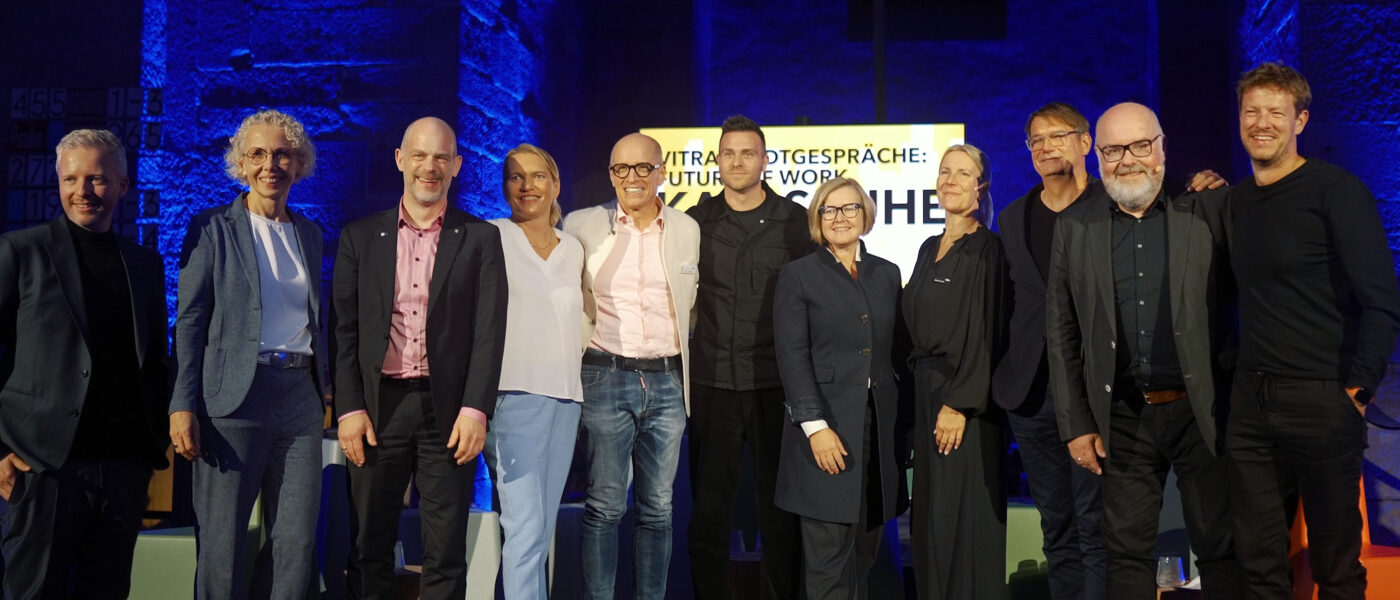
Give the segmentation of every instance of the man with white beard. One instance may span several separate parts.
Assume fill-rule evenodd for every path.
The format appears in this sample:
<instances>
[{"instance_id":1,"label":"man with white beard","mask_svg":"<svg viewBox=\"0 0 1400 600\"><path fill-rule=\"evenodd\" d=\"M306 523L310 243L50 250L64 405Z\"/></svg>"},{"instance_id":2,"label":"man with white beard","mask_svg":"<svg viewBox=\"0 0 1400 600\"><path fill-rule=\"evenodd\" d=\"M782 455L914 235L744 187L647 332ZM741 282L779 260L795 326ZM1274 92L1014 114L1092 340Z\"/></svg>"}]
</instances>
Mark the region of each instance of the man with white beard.
<instances>
[{"instance_id":1,"label":"man with white beard","mask_svg":"<svg viewBox=\"0 0 1400 600\"><path fill-rule=\"evenodd\" d=\"M1106 193L1078 201L1057 220L1048 276L1047 309L1047 349L1058 427L1075 464L1103 477L1104 539L1108 553L1107 596L1115 599L1154 598L1155 549L1164 482L1170 469L1176 470L1185 521L1207 598L1239 598L1240 575L1230 533L1229 472L1223 446L1223 407L1232 366L1219 364L1228 340L1223 308L1234 302L1223 222L1226 188L1168 198L1162 191L1165 166L1164 135L1154 112L1140 104L1122 103L1103 113L1095 128L1100 171Z\"/></svg>"}]
</instances>

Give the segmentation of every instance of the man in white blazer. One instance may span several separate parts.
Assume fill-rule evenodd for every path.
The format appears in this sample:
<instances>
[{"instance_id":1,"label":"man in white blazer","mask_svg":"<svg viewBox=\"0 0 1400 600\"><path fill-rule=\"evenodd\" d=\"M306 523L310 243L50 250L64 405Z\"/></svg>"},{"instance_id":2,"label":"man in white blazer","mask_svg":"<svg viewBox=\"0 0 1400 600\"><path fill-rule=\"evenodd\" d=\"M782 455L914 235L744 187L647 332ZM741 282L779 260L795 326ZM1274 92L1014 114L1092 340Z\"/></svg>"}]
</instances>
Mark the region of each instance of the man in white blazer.
<instances>
[{"instance_id":1,"label":"man in white blazer","mask_svg":"<svg viewBox=\"0 0 1400 600\"><path fill-rule=\"evenodd\" d=\"M614 144L608 169L617 200L571 213L564 221L564 230L579 239L585 251L582 379L585 392L581 418L589 466L588 487L582 533L583 576L587 598L613 598L617 557L617 529L626 508L629 472L635 482L634 582L635 598L664 598L671 548L673 487L688 410L688 337L698 278L699 228L693 219L661 202L656 192L665 178L662 149L653 138L631 133Z\"/></svg>"}]
</instances>

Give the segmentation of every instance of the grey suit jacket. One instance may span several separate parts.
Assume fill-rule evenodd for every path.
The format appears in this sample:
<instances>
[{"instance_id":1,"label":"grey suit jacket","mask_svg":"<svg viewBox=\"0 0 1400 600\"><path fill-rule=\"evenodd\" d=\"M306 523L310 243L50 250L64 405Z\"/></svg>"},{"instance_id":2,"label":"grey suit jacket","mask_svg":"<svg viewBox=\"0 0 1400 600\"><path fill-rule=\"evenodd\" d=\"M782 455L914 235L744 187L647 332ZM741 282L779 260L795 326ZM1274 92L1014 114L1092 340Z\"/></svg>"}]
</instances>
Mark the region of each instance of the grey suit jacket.
<instances>
[{"instance_id":1,"label":"grey suit jacket","mask_svg":"<svg viewBox=\"0 0 1400 600\"><path fill-rule=\"evenodd\" d=\"M90 335L78 261L71 233L67 230L66 215L51 222L0 236L0 386L0 457L13 452L40 472L59 469L68 458L86 398L92 361L86 340ZM118 236L119 251L125 264L132 302L139 388L151 441L144 455L155 468L165 468L168 444L166 326L164 274L158 254Z\"/></svg>"},{"instance_id":2,"label":"grey suit jacket","mask_svg":"<svg viewBox=\"0 0 1400 600\"><path fill-rule=\"evenodd\" d=\"M1116 375L1117 337L1111 240L1111 199L1106 193L1083 198L1058 218L1048 277L1046 340L1051 381L1060 436L1065 442L1088 433L1098 433L1109 447L1109 415ZM1227 313L1234 305L1223 219L1229 188L1184 195L1167 201L1168 271L1172 323L1183 379L1196 421L1213 455L1222 451L1228 368L1234 367L1228 355Z\"/></svg>"},{"instance_id":3,"label":"grey suit jacket","mask_svg":"<svg viewBox=\"0 0 1400 600\"><path fill-rule=\"evenodd\" d=\"M231 204L207 209L192 219L188 225L179 264L178 303L174 337L177 373L169 411L192 411L201 416L224 417L236 410L242 403L252 383L260 349L261 319L259 268L248 213L243 201L247 193L239 195ZM312 279L307 309L314 356L313 376L319 396L324 396L323 367L326 363L321 324L322 233L316 224L288 210L297 233L305 267Z\"/></svg>"}]
</instances>

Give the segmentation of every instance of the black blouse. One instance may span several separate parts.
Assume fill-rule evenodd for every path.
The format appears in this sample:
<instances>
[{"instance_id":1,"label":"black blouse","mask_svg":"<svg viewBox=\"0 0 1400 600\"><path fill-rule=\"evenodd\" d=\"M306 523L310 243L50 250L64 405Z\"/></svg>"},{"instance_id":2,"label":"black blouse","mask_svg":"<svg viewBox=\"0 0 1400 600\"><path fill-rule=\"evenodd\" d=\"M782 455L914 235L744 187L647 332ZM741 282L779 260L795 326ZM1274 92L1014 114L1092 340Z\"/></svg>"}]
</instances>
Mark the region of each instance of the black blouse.
<instances>
[{"instance_id":1,"label":"black blouse","mask_svg":"<svg viewBox=\"0 0 1400 600\"><path fill-rule=\"evenodd\" d=\"M943 235L931 236L921 247L915 267L904 293L903 310L914 348L910 358L911 369L939 368L948 379L943 395L943 404L972 415L986 410L992 369L1003 348L1005 293L1006 270L1000 240L983 226L956 241L942 260L935 260Z\"/></svg>"}]
</instances>

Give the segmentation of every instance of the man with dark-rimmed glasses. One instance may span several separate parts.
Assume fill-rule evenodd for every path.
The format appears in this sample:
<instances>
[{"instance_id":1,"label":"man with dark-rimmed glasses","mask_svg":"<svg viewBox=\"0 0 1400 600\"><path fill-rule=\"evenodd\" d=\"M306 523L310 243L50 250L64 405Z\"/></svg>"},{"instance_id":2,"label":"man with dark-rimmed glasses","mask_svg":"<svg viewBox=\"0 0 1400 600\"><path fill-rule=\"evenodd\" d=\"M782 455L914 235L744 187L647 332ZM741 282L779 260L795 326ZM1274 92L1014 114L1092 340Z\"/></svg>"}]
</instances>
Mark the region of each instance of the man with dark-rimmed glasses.
<instances>
[{"instance_id":1,"label":"man with dark-rimmed glasses","mask_svg":"<svg viewBox=\"0 0 1400 600\"><path fill-rule=\"evenodd\" d=\"M699 228L693 219L661 202L656 192L666 177L661 147L653 138L635 133L620 138L612 150L608 170L616 195L613 202L572 212L564 221L564 230L579 239L586 253L583 280L584 309L583 402L580 422L590 470L581 538L585 598L613 598L618 549L617 528L627 509L629 474L635 483L634 598L664 598L672 543L672 496L688 409L688 338L699 273Z\"/></svg>"},{"instance_id":2,"label":"man with dark-rimmed glasses","mask_svg":"<svg viewBox=\"0 0 1400 600\"><path fill-rule=\"evenodd\" d=\"M1106 596L1113 599L1155 599L1155 548L1167 472L1175 470L1186 526L1207 599L1239 598L1239 568L1232 547L1229 523L1228 462L1224 453L1224 408L1230 364L1223 360L1229 343L1224 317L1232 301L1224 227L1225 189L1169 197L1162 188L1166 164L1163 134L1155 114L1142 104L1122 103L1107 110L1097 124L1099 169L1106 194L1083 199L1056 221L1047 279L1046 338L1049 370L1058 426L1075 465L1102 478L1104 546L1108 554Z\"/></svg>"}]
</instances>

